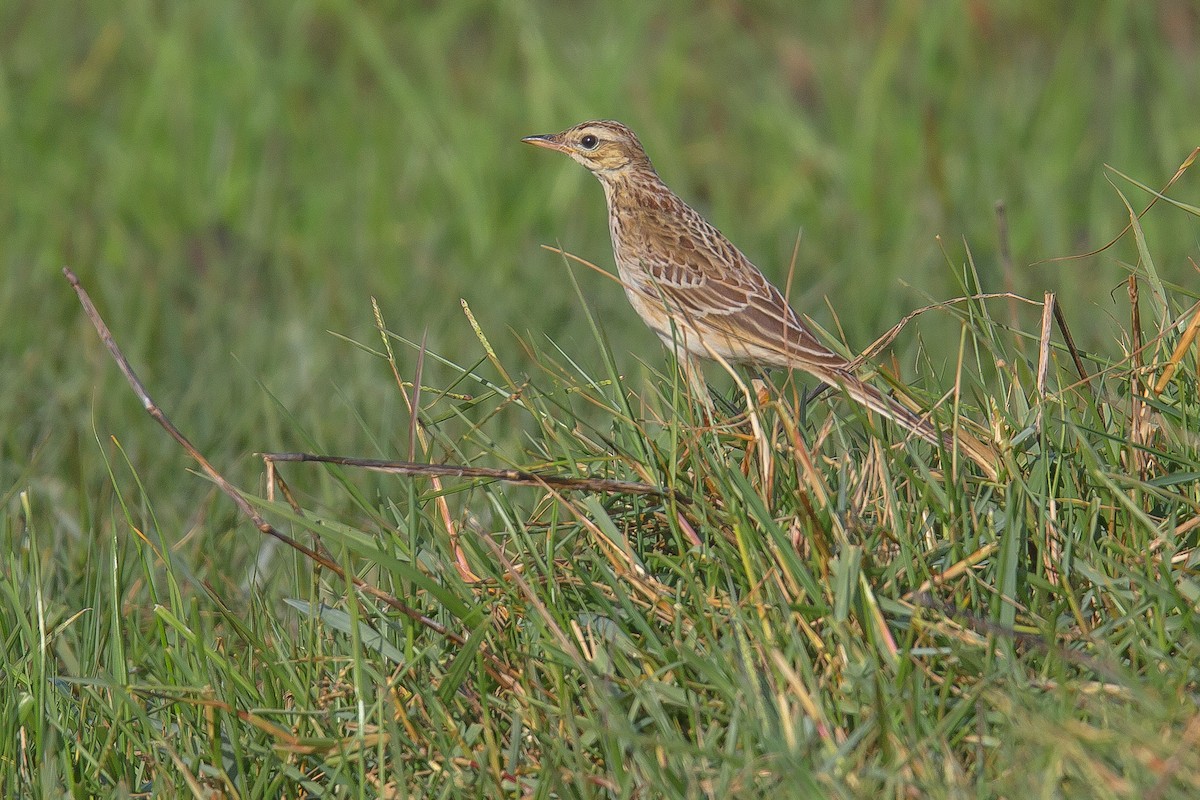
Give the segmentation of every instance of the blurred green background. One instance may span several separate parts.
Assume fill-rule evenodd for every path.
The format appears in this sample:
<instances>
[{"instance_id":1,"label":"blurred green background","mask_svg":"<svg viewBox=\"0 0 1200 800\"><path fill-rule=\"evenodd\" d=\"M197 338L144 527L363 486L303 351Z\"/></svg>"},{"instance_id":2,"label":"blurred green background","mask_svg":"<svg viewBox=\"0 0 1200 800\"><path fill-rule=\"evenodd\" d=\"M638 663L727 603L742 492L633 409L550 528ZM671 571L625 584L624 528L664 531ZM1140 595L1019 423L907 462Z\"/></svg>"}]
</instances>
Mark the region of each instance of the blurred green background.
<instances>
[{"instance_id":1,"label":"blurred green background","mask_svg":"<svg viewBox=\"0 0 1200 800\"><path fill-rule=\"evenodd\" d=\"M305 448L302 429L325 451L393 456L406 453L406 415L386 366L326 331L376 344L369 299L377 296L391 328L464 365L483 354L459 307L465 298L512 370L528 358L513 333L541 347L550 339L585 365L599 360L563 260L539 247L553 243L610 268L601 190L577 164L519 144L519 138L596 117L618 118L637 130L666 181L721 228L775 281L784 281L796 236L801 236L792 301L828 325L827 296L855 350L926 299L951 297L969 244L985 290L1003 290L993 204L1007 203L1017 290L1035 298L1057 289L1083 346L1118 353L1111 318L1126 316L1121 263L1137 259L1131 242L1084 261L1028 268L1032 261L1092 249L1117 233L1128 219L1111 177L1137 207L1149 198L1103 169L1105 164L1160 187L1200 140L1200 15L1194 2L1050 4L1031 2L895 3L472 2L436 3L260 2L49 4L17 1L0 4L0 494L11 512L25 490L66 542L108 526L113 498L101 456L116 436L178 527L212 489L185 473L186 460L141 411L96 340L58 269L68 263L78 272L157 399L198 445L235 478L252 483L260 468L250 451ZM615 345L620 366L635 376L662 354L611 282L577 267L577 280ZM1194 282L1195 218L1165 207L1146 221L1160 272L1185 286ZM933 354L954 353L957 328L945 317L919 328ZM1200 194L1190 173L1175 192L1194 203ZM910 355L920 339L910 328L896 349ZM295 415L287 421L259 381Z\"/></svg>"}]
</instances>

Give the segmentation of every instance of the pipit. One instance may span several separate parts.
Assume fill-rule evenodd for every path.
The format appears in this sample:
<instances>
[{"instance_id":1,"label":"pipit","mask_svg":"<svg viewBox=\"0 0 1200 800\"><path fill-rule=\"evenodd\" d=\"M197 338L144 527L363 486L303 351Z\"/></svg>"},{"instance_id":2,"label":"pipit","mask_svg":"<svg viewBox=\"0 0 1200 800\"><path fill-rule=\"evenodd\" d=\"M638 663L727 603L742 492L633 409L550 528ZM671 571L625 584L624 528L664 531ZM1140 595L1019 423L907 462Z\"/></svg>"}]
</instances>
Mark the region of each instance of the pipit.
<instances>
[{"instance_id":1,"label":"pipit","mask_svg":"<svg viewBox=\"0 0 1200 800\"><path fill-rule=\"evenodd\" d=\"M693 383L701 375L692 358L708 358L730 364L798 369L842 390L854 400L935 444L954 442L941 438L930 423L855 376L851 362L822 344L790 306L781 292L720 232L670 190L658 176L635 133L616 121L589 121L558 133L525 137L524 142L564 153L591 171L603 185L616 266L627 296L638 315L669 346L681 351L686 372ZM966 449L970 456L993 472L991 456Z\"/></svg>"}]
</instances>

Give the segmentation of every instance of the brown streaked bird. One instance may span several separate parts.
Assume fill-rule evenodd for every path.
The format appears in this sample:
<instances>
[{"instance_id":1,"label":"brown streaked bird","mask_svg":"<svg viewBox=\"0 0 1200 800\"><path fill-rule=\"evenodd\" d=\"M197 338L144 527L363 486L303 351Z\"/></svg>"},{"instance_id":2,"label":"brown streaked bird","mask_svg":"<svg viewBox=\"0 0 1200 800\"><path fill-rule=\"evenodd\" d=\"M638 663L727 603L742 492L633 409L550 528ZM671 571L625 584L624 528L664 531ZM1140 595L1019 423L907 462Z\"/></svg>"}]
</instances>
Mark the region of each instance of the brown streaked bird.
<instances>
[{"instance_id":1,"label":"brown streaked bird","mask_svg":"<svg viewBox=\"0 0 1200 800\"><path fill-rule=\"evenodd\" d=\"M659 178L636 135L621 123L608 120L585 122L558 133L526 137L521 141L564 153L591 171L604 187L615 262L629 301L642 319L670 347L682 348L689 377L694 381L701 373L691 361L695 356L739 364L802 370L823 382L841 388L849 397L935 444L954 444L949 438L943 440L931 424L854 375L849 361L823 345L790 306L783 295L726 237L677 196ZM966 445L967 453L994 475L993 459Z\"/></svg>"}]
</instances>

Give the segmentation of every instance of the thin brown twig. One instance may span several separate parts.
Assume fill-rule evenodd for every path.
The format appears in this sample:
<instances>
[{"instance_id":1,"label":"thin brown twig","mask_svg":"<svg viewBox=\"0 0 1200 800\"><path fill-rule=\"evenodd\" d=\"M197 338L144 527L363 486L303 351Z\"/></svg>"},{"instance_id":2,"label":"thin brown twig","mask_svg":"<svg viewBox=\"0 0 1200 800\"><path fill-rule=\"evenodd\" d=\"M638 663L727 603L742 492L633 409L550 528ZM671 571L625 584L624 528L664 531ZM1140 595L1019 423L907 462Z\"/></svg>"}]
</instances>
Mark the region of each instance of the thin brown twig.
<instances>
[{"instance_id":1,"label":"thin brown twig","mask_svg":"<svg viewBox=\"0 0 1200 800\"><path fill-rule=\"evenodd\" d=\"M490 479L521 485L529 485L573 490L672 497L683 504L691 504L691 498L679 490L674 490L643 483L606 479L547 475L515 469L500 469L451 464L440 464L345 457L294 452L257 454L269 463L296 462L325 463L362 469L387 474Z\"/></svg>"},{"instance_id":2,"label":"thin brown twig","mask_svg":"<svg viewBox=\"0 0 1200 800\"><path fill-rule=\"evenodd\" d=\"M1053 316L1055 305L1055 294L1047 291L1044 295L1044 303L1040 337L1038 366L1036 380L1036 389L1039 402L1037 414L1037 427L1044 433L1042 426L1051 351L1051 336Z\"/></svg>"},{"instance_id":3,"label":"thin brown twig","mask_svg":"<svg viewBox=\"0 0 1200 800\"><path fill-rule=\"evenodd\" d=\"M273 464L267 464L266 475L266 482L268 490L268 501L274 501L274 490L278 490L295 515L301 518L307 518L306 514L285 480ZM318 533L313 529L311 536L314 548L327 559L334 560L334 556L325 546Z\"/></svg>"},{"instance_id":4,"label":"thin brown twig","mask_svg":"<svg viewBox=\"0 0 1200 800\"><path fill-rule=\"evenodd\" d=\"M86 314L134 393L147 412L199 465L204 473L216 484L255 525L261 533L275 538L355 587L421 625L461 647L467 643L466 637L451 630L446 626L360 578L347 572L333 560L278 530L259 513L241 492L226 479L191 443L170 420L153 400L117 344L111 332L76 275L69 267L63 267L63 274L75 292ZM485 667L498 682L511 689L519 686L519 675L509 666L482 647L479 651L487 663Z\"/></svg>"},{"instance_id":5,"label":"thin brown twig","mask_svg":"<svg viewBox=\"0 0 1200 800\"><path fill-rule=\"evenodd\" d=\"M1090 387L1091 377L1088 373L1083 363L1082 358L1068 327L1062 307L1061 298L1057 298L1054 307L1054 317L1070 353L1077 371L1081 379L1081 385Z\"/></svg>"},{"instance_id":6,"label":"thin brown twig","mask_svg":"<svg viewBox=\"0 0 1200 800\"><path fill-rule=\"evenodd\" d=\"M924 306L909 313L880 336L860 354L851 361L851 368L856 369L866 360L891 343L906 325L918 316L930 311L948 307L961 303L973 301L996 299L1008 299L1014 302L1021 302L1040 307L1041 303L1009 292L983 293L953 298Z\"/></svg>"},{"instance_id":7,"label":"thin brown twig","mask_svg":"<svg viewBox=\"0 0 1200 800\"><path fill-rule=\"evenodd\" d=\"M1135 226L1132 218L1121 231L1107 243L1091 252L1045 259L1034 262L1031 266L1035 266L1073 260L1083 259L1095 256L1113 246L1125 236ZM1137 219L1141 219L1158 201L1165 193L1193 164L1200 155L1200 146L1193 150L1179 167L1172 177L1159 192L1154 192L1155 196L1142 210L1136 214ZM1107 168L1116 172L1112 167L1106 164Z\"/></svg>"}]
</instances>

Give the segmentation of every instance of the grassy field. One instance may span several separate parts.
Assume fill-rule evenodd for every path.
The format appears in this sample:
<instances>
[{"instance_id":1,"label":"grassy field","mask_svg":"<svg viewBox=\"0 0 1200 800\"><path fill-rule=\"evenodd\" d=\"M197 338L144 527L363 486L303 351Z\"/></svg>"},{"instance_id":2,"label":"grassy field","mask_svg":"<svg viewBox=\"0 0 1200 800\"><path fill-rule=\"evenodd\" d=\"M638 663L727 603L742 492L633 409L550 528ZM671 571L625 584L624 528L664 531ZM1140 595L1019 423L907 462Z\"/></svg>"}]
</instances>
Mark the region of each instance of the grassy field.
<instances>
[{"instance_id":1,"label":"grassy field","mask_svg":"<svg viewBox=\"0 0 1200 800\"><path fill-rule=\"evenodd\" d=\"M777 797L1181 798L1199 795L1200 407L1195 346L1175 352L1194 318L1200 243L1200 168L1191 167L1135 226L1130 223L1200 143L1200 11L1189 1L1064 5L1023 2L804 4L492 3L356 4L341 2L0 4L0 424L0 635L0 792L6 796ZM834 397L799 411L789 386L747 420L740 386L715 368L710 376L730 423L705 427L665 354L611 281L541 247L547 244L611 267L601 190L582 168L518 141L592 117L618 118L637 130L662 176L783 285L794 257L791 302L856 353L918 306L963 295L1011 291L1024 299L979 300L920 315L876 361L949 424L955 405L1004 456L1001 481L918 443ZM666 497L392 476L301 463L281 468L297 504L271 493L257 452L290 450L528 469L669 487ZM62 278L62 265L75 269L155 400L278 531L327 554L324 568L259 532L140 407ZM1042 309L1052 291L1080 361Z\"/></svg>"}]
</instances>

